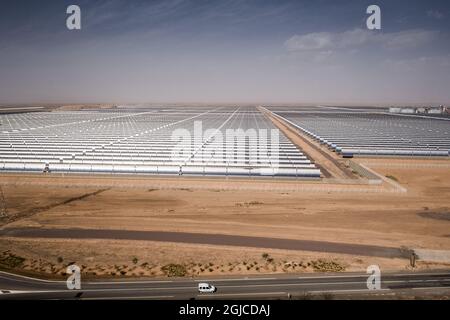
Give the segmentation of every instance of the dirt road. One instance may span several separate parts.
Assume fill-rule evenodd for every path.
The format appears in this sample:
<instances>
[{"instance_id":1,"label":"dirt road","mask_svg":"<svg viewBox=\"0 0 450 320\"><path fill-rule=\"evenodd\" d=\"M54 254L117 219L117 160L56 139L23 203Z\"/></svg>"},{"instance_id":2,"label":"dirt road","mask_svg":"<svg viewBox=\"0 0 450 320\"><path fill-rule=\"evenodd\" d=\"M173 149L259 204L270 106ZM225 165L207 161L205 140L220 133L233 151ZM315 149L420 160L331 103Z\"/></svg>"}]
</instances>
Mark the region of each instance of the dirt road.
<instances>
[{"instance_id":1,"label":"dirt road","mask_svg":"<svg viewBox=\"0 0 450 320\"><path fill-rule=\"evenodd\" d=\"M246 236L215 234L209 234L174 232L148 231L122 230L80 229L51 229L29 228L12 229L0 230L0 236L28 238L97 239L131 240L144 241L158 241L167 242L233 246L264 248L275 249L308 251L321 252L390 258L406 258L407 254L402 250L397 248L368 245L329 242L323 241L299 240L275 238L252 237Z\"/></svg>"}]
</instances>

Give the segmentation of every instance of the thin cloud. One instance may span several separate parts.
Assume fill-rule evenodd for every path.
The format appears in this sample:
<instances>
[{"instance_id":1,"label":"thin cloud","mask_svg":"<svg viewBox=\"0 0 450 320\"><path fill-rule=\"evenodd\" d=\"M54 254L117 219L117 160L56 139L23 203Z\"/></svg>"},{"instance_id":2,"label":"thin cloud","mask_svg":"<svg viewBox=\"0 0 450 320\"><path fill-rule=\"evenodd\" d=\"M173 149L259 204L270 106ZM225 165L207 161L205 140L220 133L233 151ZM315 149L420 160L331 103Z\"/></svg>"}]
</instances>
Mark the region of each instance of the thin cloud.
<instances>
[{"instance_id":1,"label":"thin cloud","mask_svg":"<svg viewBox=\"0 0 450 320\"><path fill-rule=\"evenodd\" d=\"M380 45L388 49L399 49L417 47L428 43L435 39L438 35L436 31L420 30L407 30L398 32L386 33L375 32L359 28L339 33L327 32L311 33L303 35L294 35L285 42L286 49L290 51L312 51L333 50L354 49L365 45L374 44Z\"/></svg>"},{"instance_id":2,"label":"thin cloud","mask_svg":"<svg viewBox=\"0 0 450 320\"><path fill-rule=\"evenodd\" d=\"M431 18L433 18L439 20L443 18L444 18L444 14L441 12L437 10L428 10L427 12L427 16Z\"/></svg>"}]
</instances>

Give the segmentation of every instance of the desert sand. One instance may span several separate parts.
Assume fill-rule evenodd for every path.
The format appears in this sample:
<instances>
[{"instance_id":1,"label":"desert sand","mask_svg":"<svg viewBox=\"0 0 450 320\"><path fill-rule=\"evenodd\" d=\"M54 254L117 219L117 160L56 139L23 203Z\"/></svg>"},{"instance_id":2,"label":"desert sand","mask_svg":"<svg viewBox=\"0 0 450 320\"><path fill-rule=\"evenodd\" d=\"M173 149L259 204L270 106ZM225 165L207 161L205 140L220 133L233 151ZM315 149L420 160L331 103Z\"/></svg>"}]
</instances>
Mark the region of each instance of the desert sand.
<instances>
[{"instance_id":1,"label":"desert sand","mask_svg":"<svg viewBox=\"0 0 450 320\"><path fill-rule=\"evenodd\" d=\"M377 192L380 186L374 186L373 193L366 188L359 191L358 185L342 186L345 191L329 189L322 181L269 181L265 187L255 188L261 181L222 180L202 178L177 178L74 176L55 177L47 175L1 175L1 181L10 220L2 220L2 228L28 227L146 230L255 236L291 239L301 239L398 247L450 250L450 160L356 159L384 176L388 176L407 189L407 193ZM1 237L0 242L0 253L25 258L24 262L16 268L24 272L36 272L56 276L64 273L64 266L71 261L82 264L86 273L98 276L163 276L162 267L178 263L186 268L185 275L196 276L200 275L285 272L364 270L369 264L377 263L386 269L410 269L409 260L380 258L287 250L272 250L144 241L40 239L29 239ZM448 268L448 265L419 262L417 268ZM269 262L262 256L265 252L274 260ZM270 188L271 182L280 188Z\"/></svg>"}]
</instances>

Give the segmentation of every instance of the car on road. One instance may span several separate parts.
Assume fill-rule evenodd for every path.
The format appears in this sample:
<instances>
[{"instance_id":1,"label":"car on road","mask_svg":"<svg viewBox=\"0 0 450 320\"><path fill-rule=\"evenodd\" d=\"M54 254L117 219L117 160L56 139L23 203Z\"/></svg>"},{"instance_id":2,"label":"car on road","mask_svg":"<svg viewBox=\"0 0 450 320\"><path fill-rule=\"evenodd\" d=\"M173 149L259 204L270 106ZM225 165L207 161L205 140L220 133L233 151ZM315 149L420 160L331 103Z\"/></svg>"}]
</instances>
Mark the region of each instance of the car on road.
<instances>
[{"instance_id":1,"label":"car on road","mask_svg":"<svg viewBox=\"0 0 450 320\"><path fill-rule=\"evenodd\" d=\"M199 283L198 286L198 291L201 293L213 293L217 291L217 288L214 286L210 284L206 283Z\"/></svg>"}]
</instances>

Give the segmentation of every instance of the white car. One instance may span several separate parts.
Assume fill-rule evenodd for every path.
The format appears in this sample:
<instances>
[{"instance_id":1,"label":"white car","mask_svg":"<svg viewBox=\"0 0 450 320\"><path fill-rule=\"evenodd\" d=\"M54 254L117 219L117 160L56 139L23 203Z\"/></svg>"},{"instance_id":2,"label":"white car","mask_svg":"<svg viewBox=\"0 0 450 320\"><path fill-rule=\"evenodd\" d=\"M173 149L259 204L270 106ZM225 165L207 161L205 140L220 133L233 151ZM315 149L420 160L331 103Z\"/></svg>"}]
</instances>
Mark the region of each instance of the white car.
<instances>
[{"instance_id":1,"label":"white car","mask_svg":"<svg viewBox=\"0 0 450 320\"><path fill-rule=\"evenodd\" d=\"M198 291L201 293L213 293L217 291L217 288L214 286L207 283L199 283L198 286Z\"/></svg>"}]
</instances>

